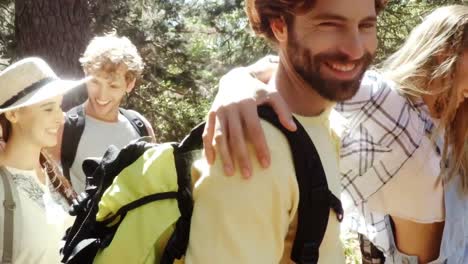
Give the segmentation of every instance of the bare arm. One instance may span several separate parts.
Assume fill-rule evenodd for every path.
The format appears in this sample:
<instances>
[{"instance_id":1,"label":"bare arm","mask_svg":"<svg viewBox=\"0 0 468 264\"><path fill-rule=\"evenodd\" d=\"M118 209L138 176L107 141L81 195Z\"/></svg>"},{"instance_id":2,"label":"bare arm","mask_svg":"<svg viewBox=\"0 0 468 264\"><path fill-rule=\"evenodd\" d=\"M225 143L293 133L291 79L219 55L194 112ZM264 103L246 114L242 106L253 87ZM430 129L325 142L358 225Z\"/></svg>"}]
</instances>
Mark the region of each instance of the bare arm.
<instances>
[{"instance_id":1,"label":"bare arm","mask_svg":"<svg viewBox=\"0 0 468 264\"><path fill-rule=\"evenodd\" d=\"M276 70L277 66L279 62L279 58L277 56L271 55L267 55L259 60L253 64L246 67L246 68L250 74L263 83L267 84L270 80Z\"/></svg>"},{"instance_id":2,"label":"bare arm","mask_svg":"<svg viewBox=\"0 0 468 264\"><path fill-rule=\"evenodd\" d=\"M292 132L296 129L289 109L284 101L278 93L266 85L276 70L278 57L269 55L247 67L235 68L221 78L218 93L208 115L203 139L205 152L208 162L213 163L215 159L214 145L217 145L217 149L222 160L225 173L231 176L234 172L236 162L244 177L248 178L251 174L251 162L248 154L246 140L253 145L258 160L264 168L270 165L270 154L260 124L256 106L267 103L271 105L277 113L282 124Z\"/></svg>"}]
</instances>

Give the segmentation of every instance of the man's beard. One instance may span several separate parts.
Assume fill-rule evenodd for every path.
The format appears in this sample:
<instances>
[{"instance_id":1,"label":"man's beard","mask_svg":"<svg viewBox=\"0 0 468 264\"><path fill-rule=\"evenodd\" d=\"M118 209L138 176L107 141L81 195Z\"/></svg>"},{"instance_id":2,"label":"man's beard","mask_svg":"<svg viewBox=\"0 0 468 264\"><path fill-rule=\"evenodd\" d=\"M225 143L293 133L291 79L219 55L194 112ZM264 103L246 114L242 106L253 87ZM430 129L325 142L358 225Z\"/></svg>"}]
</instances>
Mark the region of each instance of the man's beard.
<instances>
[{"instance_id":1,"label":"man's beard","mask_svg":"<svg viewBox=\"0 0 468 264\"><path fill-rule=\"evenodd\" d=\"M289 35L287 53L291 63L297 73L308 85L322 96L322 97L335 102L343 101L351 98L356 94L360 86L362 78L367 69L373 61L374 55L366 52L363 57L357 60L350 60L347 55L339 52L331 53L331 52L312 55L311 51L298 43L293 33ZM338 63L354 63L358 67L362 67L361 71L354 79L345 81L341 80L326 78L321 75L320 68L327 61L332 61Z\"/></svg>"}]
</instances>

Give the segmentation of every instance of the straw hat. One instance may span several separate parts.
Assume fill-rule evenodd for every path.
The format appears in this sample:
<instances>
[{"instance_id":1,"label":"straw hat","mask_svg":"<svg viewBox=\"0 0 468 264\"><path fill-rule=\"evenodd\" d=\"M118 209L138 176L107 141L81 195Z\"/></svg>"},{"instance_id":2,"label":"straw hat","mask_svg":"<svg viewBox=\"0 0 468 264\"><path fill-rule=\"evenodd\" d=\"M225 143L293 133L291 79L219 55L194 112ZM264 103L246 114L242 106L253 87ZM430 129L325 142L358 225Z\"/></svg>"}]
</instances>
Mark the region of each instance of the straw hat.
<instances>
[{"instance_id":1,"label":"straw hat","mask_svg":"<svg viewBox=\"0 0 468 264\"><path fill-rule=\"evenodd\" d=\"M44 60L34 57L23 59L9 66L0 73L0 113L1 113L36 104L53 97L64 94L64 93L85 83L89 78L75 81L69 80L63 80L58 77Z\"/></svg>"}]
</instances>

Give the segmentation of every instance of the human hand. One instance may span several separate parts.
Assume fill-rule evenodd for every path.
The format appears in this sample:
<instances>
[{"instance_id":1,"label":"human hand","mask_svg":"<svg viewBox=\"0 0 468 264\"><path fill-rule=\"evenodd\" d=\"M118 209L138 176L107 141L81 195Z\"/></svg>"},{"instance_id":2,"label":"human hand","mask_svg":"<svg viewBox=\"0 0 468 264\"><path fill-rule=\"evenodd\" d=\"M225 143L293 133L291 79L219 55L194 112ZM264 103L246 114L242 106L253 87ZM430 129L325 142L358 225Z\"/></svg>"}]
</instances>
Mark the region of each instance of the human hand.
<instances>
[{"instance_id":1,"label":"human hand","mask_svg":"<svg viewBox=\"0 0 468 264\"><path fill-rule=\"evenodd\" d=\"M296 126L292 118L292 114L284 100L277 91L267 86L266 84L252 76L248 68L237 68L225 75L220 82L220 89L210 110L208 115L203 138L205 153L208 162L212 164L216 158L215 145L221 157L226 175L232 175L236 169L234 162L235 160L243 176L248 179L251 175L251 162L247 148L246 140L253 145L258 160L263 167L268 167L270 163L270 155L263 131L260 124L260 120L257 113L257 106L263 104L270 104L278 115L280 121L288 130L295 131Z\"/></svg>"}]
</instances>

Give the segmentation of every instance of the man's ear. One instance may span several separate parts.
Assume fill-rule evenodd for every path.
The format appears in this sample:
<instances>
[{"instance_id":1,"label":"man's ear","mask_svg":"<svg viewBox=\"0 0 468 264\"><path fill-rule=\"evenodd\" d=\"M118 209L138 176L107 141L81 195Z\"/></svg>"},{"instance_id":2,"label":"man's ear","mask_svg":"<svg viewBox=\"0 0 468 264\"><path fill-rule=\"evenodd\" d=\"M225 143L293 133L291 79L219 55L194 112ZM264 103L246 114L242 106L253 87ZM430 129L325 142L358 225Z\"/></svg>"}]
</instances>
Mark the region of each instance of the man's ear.
<instances>
[{"instance_id":1,"label":"man's ear","mask_svg":"<svg viewBox=\"0 0 468 264\"><path fill-rule=\"evenodd\" d=\"M132 80L129 82L128 82L126 90L127 93L129 93L134 89L136 82L136 78L132 78L134 79Z\"/></svg>"},{"instance_id":2,"label":"man's ear","mask_svg":"<svg viewBox=\"0 0 468 264\"><path fill-rule=\"evenodd\" d=\"M278 19L274 19L270 20L270 27L275 37L279 43L284 43L287 41L288 37L288 31L287 26L283 18L276 18Z\"/></svg>"}]
</instances>

